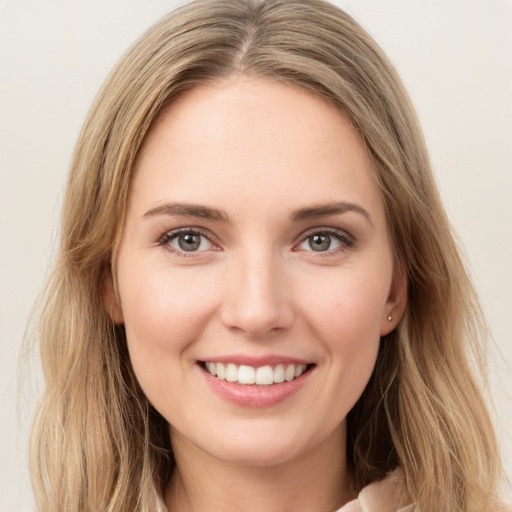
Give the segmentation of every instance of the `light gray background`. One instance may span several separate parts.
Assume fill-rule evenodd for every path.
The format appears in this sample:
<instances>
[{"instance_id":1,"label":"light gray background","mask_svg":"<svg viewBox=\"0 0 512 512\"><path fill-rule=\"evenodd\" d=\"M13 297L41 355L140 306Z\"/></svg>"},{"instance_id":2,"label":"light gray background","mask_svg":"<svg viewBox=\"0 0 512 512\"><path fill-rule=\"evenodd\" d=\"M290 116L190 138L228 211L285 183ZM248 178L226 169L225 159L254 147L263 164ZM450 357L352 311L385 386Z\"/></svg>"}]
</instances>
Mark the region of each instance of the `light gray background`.
<instances>
[{"instance_id":1,"label":"light gray background","mask_svg":"<svg viewBox=\"0 0 512 512\"><path fill-rule=\"evenodd\" d=\"M17 358L30 309L44 281L55 242L60 199L74 141L95 92L120 54L143 30L177 3L170 0L0 0L0 450L0 512L31 510L32 502L27 470L27 431L35 394L31 376L37 377L37 366L26 366L21 397L17 404ZM466 250L468 262L497 344L491 351L492 392L496 398L496 415L507 472L512 476L512 403L510 311L512 304L512 68L512 0L343 0L336 2L359 20L385 49L401 73L417 108L425 131L447 210Z\"/></svg>"}]
</instances>

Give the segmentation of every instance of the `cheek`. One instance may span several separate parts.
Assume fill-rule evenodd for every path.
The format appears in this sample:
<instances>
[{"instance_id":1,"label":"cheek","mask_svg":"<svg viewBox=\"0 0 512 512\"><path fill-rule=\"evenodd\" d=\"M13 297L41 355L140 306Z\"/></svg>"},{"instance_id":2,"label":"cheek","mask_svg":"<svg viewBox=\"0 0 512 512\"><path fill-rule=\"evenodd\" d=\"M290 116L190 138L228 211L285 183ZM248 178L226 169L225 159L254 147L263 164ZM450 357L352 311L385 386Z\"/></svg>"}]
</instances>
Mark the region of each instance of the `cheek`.
<instances>
[{"instance_id":1,"label":"cheek","mask_svg":"<svg viewBox=\"0 0 512 512\"><path fill-rule=\"evenodd\" d=\"M341 343L352 343L371 338L380 339L380 327L385 308L388 295L390 278L380 276L375 272L353 269L341 269L326 275L322 280L318 280L318 275L314 286L301 287L300 292L304 306L304 313L309 319L309 323L313 325L323 333L322 337L337 340Z\"/></svg>"},{"instance_id":2,"label":"cheek","mask_svg":"<svg viewBox=\"0 0 512 512\"><path fill-rule=\"evenodd\" d=\"M194 278L192 273L182 272L170 272L168 268L149 265L147 270L141 266L119 263L118 278L121 285L119 291L130 358L136 375L142 387L149 394L153 394L150 389L160 387L162 374L168 377L174 373L178 378L182 365L188 364L187 349L199 338L215 308L215 298L211 291L204 289L204 281Z\"/></svg>"},{"instance_id":3,"label":"cheek","mask_svg":"<svg viewBox=\"0 0 512 512\"><path fill-rule=\"evenodd\" d=\"M336 417L345 417L363 391L373 371L380 343L380 327L388 293L387 280L378 279L370 272L345 272L341 271L323 282L319 282L315 293L309 292L309 306L306 312L309 324L314 329L315 337L322 345L331 376L324 397L337 397L330 406L332 411L337 410Z\"/></svg>"},{"instance_id":4,"label":"cheek","mask_svg":"<svg viewBox=\"0 0 512 512\"><path fill-rule=\"evenodd\" d=\"M204 280L199 279L193 272L173 272L164 267L160 269L150 266L149 270L131 270L129 278L124 280L125 286L120 291L122 302L122 308L126 327L130 329L136 337L142 337L159 341L166 345L173 340L186 340L194 328L200 329L201 322L205 320L213 304L214 295L211 291L211 287L204 287ZM120 270L120 282L123 282Z\"/></svg>"}]
</instances>

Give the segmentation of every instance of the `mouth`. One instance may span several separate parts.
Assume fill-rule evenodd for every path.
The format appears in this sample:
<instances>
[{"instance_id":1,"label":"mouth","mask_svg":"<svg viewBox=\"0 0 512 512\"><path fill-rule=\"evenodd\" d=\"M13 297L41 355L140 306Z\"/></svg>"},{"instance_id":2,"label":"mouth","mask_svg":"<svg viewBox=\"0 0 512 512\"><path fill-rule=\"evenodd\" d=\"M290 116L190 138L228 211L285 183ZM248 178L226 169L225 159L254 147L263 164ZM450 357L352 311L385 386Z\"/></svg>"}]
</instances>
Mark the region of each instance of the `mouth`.
<instances>
[{"instance_id":1,"label":"mouth","mask_svg":"<svg viewBox=\"0 0 512 512\"><path fill-rule=\"evenodd\" d=\"M258 366L258 367L240 364L219 362L213 361L201 361L199 363L202 369L217 379L245 386L257 386L266 387L293 381L297 379L313 368L315 364L282 364Z\"/></svg>"}]
</instances>

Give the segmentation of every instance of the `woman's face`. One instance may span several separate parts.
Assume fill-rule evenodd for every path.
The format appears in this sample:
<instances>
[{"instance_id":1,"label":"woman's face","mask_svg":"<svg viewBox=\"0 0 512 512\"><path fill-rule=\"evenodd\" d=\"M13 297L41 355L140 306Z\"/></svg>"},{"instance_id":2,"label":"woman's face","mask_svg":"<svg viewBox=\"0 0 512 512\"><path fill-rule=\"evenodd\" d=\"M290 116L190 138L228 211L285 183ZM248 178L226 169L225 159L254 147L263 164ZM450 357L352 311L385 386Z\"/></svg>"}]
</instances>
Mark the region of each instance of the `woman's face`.
<instances>
[{"instance_id":1,"label":"woman's face","mask_svg":"<svg viewBox=\"0 0 512 512\"><path fill-rule=\"evenodd\" d=\"M404 283L393 279L393 261L383 203L373 177L373 164L360 137L342 113L306 90L261 79L238 78L194 88L167 108L149 132L136 163L122 239L116 261L118 299L109 299L114 320L124 323L132 366L145 395L169 423L172 443L184 443L218 459L244 464L274 464L291 460L322 444L339 451L347 414L361 394L373 370L381 337L394 328L404 307Z\"/></svg>"}]
</instances>

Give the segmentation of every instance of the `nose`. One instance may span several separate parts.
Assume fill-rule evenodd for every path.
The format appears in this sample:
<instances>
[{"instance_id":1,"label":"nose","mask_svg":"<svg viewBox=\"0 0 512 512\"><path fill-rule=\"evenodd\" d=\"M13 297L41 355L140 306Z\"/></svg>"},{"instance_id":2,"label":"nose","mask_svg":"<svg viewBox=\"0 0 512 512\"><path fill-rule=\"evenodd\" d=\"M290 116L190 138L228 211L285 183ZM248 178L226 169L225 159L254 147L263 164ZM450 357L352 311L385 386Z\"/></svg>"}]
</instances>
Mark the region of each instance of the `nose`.
<instances>
[{"instance_id":1,"label":"nose","mask_svg":"<svg viewBox=\"0 0 512 512\"><path fill-rule=\"evenodd\" d=\"M238 330L251 337L261 338L269 334L289 328L294 320L294 310L291 299L291 289L286 270L270 255L252 254L237 259L230 268L221 313L221 320L224 326L232 330Z\"/></svg>"}]
</instances>

